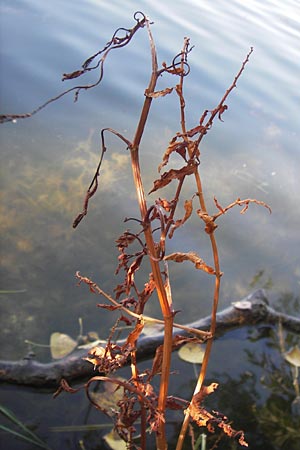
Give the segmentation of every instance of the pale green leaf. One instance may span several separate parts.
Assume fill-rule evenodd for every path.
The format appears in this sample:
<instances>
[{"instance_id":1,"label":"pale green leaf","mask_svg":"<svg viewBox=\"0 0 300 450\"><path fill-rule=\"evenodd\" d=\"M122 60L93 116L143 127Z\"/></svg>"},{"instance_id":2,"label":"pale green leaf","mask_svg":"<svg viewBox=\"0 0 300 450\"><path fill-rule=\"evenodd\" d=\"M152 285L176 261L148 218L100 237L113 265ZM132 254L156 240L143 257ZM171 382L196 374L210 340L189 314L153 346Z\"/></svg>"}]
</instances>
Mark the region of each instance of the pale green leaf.
<instances>
[{"instance_id":1,"label":"pale green leaf","mask_svg":"<svg viewBox=\"0 0 300 450\"><path fill-rule=\"evenodd\" d=\"M193 342L189 342L181 347L178 352L179 357L183 360L187 362L192 363L201 364L203 360L204 354L205 352L204 347L197 343Z\"/></svg>"},{"instance_id":2,"label":"pale green leaf","mask_svg":"<svg viewBox=\"0 0 300 450\"><path fill-rule=\"evenodd\" d=\"M127 446L124 440L119 437L119 436L114 429L112 431L104 436L104 439L108 446L113 450L127 450L128 447Z\"/></svg>"},{"instance_id":3,"label":"pale green leaf","mask_svg":"<svg viewBox=\"0 0 300 450\"><path fill-rule=\"evenodd\" d=\"M287 362L296 367L300 367L300 349L298 345L296 345L293 347L285 353L284 357Z\"/></svg>"},{"instance_id":4,"label":"pale green leaf","mask_svg":"<svg viewBox=\"0 0 300 450\"><path fill-rule=\"evenodd\" d=\"M51 355L53 359L60 359L71 353L77 346L77 341L76 341L69 336L65 334L57 332L55 332L51 334L50 341L50 347Z\"/></svg>"}]
</instances>

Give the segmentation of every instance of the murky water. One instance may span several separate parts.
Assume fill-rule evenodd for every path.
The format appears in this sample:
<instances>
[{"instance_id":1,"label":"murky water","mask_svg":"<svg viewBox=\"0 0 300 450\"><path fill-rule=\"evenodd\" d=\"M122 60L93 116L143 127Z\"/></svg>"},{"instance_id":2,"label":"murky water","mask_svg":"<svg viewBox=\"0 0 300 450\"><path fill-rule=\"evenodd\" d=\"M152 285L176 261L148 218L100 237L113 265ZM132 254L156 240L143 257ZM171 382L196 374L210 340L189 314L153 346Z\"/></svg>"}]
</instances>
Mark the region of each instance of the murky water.
<instances>
[{"instance_id":1,"label":"murky water","mask_svg":"<svg viewBox=\"0 0 300 450\"><path fill-rule=\"evenodd\" d=\"M237 210L220 219L217 235L223 272L221 307L249 293L253 285L267 287L270 298L276 301L284 292L299 297L300 269L299 198L299 70L300 6L298 1L203 1L162 2L154 1L94 1L69 2L65 0L48 2L1 0L0 54L1 72L1 113L26 113L71 85L61 81L61 74L79 69L83 61L102 47L118 26L132 27L134 10L142 10L154 20L153 31L160 61L171 61L181 48L184 36L189 36L194 47L189 56L191 71L185 85L188 127L196 126L204 109L213 109L231 84L251 46L255 49L243 74L227 102L229 110L223 115L224 123L218 121L203 142L201 150L201 165L204 191L209 205L213 208L213 195L224 206L238 198L256 198L270 204L273 213L252 204L244 217ZM118 254L113 242L128 225L122 222L125 217L138 217L127 151L117 139L109 137L99 193L93 200L88 216L74 232L72 222L81 209L84 195L95 170L99 153L99 130L104 127L112 127L131 140L135 130L150 72L149 46L145 31L141 30L128 47L111 54L106 63L103 83L95 89L80 93L78 102L74 104L72 93L31 118L1 125L1 235L1 290L18 292L1 294L1 358L21 358L27 350L24 339L47 343L53 331L65 332L73 336L78 335L78 318L82 317L85 330L95 329L105 335L114 319L96 309L97 298L75 283L75 270L91 277L111 293L117 282L114 275ZM162 154L170 139L180 129L178 99L171 95L155 100L141 150L146 190L150 190ZM171 267L176 309L182 309L181 322L189 321L210 311L211 280L187 266ZM195 220L179 232L169 248L184 251L195 250L210 264L210 249ZM160 89L175 85L172 76L160 79ZM157 314L159 309L153 304L150 313ZM39 356L46 359L50 356L46 351ZM190 296L187 310L186 291Z\"/></svg>"}]
</instances>

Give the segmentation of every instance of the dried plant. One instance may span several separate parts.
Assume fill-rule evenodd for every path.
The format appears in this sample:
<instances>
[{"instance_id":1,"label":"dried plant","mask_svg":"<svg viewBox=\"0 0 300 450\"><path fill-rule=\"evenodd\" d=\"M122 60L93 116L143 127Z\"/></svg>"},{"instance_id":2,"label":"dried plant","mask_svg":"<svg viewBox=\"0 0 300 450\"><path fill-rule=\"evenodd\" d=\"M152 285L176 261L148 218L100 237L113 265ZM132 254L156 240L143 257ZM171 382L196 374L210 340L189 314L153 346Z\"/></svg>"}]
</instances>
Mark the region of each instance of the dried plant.
<instances>
[{"instance_id":1,"label":"dried plant","mask_svg":"<svg viewBox=\"0 0 300 450\"><path fill-rule=\"evenodd\" d=\"M242 74L252 52L251 48L233 81L215 108L203 112L198 123L190 129L186 123L186 107L184 95L184 82L190 71L188 60L191 49L189 38L184 38L182 49L170 63L163 62L159 67L150 21L142 12L136 12L134 16L136 23L131 29L119 28L104 47L85 61L80 69L63 76L63 80L74 80L93 70L98 71L98 79L92 84L75 86L48 101L30 113L4 115L0 117L2 122L29 117L73 90L77 101L80 91L89 89L99 84L103 78L105 61L111 51L126 46L140 29L145 28L149 37L152 71L133 140L129 140L120 133L110 128L104 128L101 132L101 151L99 163L85 196L82 210L74 220L72 227L76 228L88 212L89 202L98 189L102 163L106 150L105 139L106 133L112 133L124 143L131 156L132 171L140 214L139 218L125 219L135 223L139 227L138 231L126 230L116 241L119 252L117 273L124 272L124 281L115 287L113 297L102 290L98 284L77 272L78 284L85 283L91 291L105 298L107 303L97 305L104 310L119 310L120 315L108 338L106 345L97 346L90 351L86 358L99 374L90 379L85 385L87 396L93 405L113 419L116 431L127 442L128 448L147 449L147 431L156 432L156 449L163 450L167 449L166 422L166 412L169 408L182 410L184 415L182 426L178 439L176 450L181 450L191 421L214 432L216 426L243 446L248 447L243 431L235 431L225 416L219 412L206 410L204 404L205 397L215 391L217 384L204 385L215 332L221 277L218 249L215 234L218 218L234 207L240 206L242 215L252 203L263 206L270 211L269 205L255 199L237 199L227 206L221 206L215 197L216 213L208 213L203 192L199 168L200 160L200 144L213 125L215 119L221 120L228 107L225 102ZM156 98L166 96L172 93L178 96L180 119L180 129L174 135L162 156L162 161L158 168L159 175L148 195L161 190L168 185L174 186L172 198L158 197L151 205L145 192L139 164L140 146L152 103ZM168 264L190 262L199 270L215 278L211 316L211 326L209 332L189 329L174 323L175 311L173 304ZM192 339L206 344L205 354L193 396L190 401L169 395L170 368L172 351ZM214 266L210 266L195 252L168 252L167 241L194 215L194 208L210 242ZM136 344L146 322L164 323L164 344L156 349L151 368L141 374L136 361ZM91 384L99 381L110 383L123 394L112 412L95 400L90 391ZM184 217L177 218L177 209L180 204L183 186L187 178L193 178L195 183L194 194L184 202ZM144 313L145 306L155 291L161 307L162 320L147 317ZM137 272L147 259L152 269L148 279L141 290L136 282ZM122 380L110 374L126 364L129 359L131 366L131 379ZM118 344L117 327L122 322L133 327L122 345ZM156 87L158 79L165 74L174 75L174 85L158 91ZM174 156L182 162L181 168L164 170ZM63 379L56 395L62 391L77 392ZM155 392L152 379L160 375L159 391ZM137 432L137 422L140 436L139 445L133 439ZM183 329L182 335L172 333L175 327Z\"/></svg>"}]
</instances>

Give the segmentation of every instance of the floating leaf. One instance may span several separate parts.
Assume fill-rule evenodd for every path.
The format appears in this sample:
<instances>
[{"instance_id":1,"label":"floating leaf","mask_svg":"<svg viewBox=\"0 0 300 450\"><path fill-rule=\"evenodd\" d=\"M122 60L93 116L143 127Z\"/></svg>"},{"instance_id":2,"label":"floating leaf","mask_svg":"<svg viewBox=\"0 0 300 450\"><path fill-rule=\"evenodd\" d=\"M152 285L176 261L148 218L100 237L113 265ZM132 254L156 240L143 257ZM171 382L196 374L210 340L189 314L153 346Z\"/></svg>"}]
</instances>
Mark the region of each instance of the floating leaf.
<instances>
[{"instance_id":1,"label":"floating leaf","mask_svg":"<svg viewBox=\"0 0 300 450\"><path fill-rule=\"evenodd\" d=\"M197 343L193 342L189 342L181 347L178 352L178 356L183 360L190 363L201 364L203 360L204 354L205 352L204 347Z\"/></svg>"},{"instance_id":2,"label":"floating leaf","mask_svg":"<svg viewBox=\"0 0 300 450\"><path fill-rule=\"evenodd\" d=\"M298 345L296 345L293 347L285 353L284 357L287 362L296 367L300 367L300 349Z\"/></svg>"},{"instance_id":3,"label":"floating leaf","mask_svg":"<svg viewBox=\"0 0 300 450\"><path fill-rule=\"evenodd\" d=\"M69 336L58 332L55 332L51 334L50 341L50 347L51 355L53 359L60 359L71 353L77 346L77 342Z\"/></svg>"},{"instance_id":4,"label":"floating leaf","mask_svg":"<svg viewBox=\"0 0 300 450\"><path fill-rule=\"evenodd\" d=\"M143 334L147 336L154 336L161 332L164 328L164 325L156 323L152 323L145 321L145 324L143 330Z\"/></svg>"},{"instance_id":5,"label":"floating leaf","mask_svg":"<svg viewBox=\"0 0 300 450\"><path fill-rule=\"evenodd\" d=\"M115 430L113 429L110 433L106 434L103 438L108 446L113 450L125 450L128 448L126 442L122 439L119 436Z\"/></svg>"},{"instance_id":6,"label":"floating leaf","mask_svg":"<svg viewBox=\"0 0 300 450\"><path fill-rule=\"evenodd\" d=\"M101 410L105 412L108 416L113 417L119 401L121 401L124 395L123 389L119 389L115 384L107 382L102 384L103 388L103 392L91 392L90 395L93 401L100 406L101 406ZM123 378L117 377L118 380L123 381L127 381Z\"/></svg>"},{"instance_id":7,"label":"floating leaf","mask_svg":"<svg viewBox=\"0 0 300 450\"><path fill-rule=\"evenodd\" d=\"M252 303L250 301L246 300L240 300L242 301L232 302L233 307L239 310L251 310L252 308Z\"/></svg>"}]
</instances>

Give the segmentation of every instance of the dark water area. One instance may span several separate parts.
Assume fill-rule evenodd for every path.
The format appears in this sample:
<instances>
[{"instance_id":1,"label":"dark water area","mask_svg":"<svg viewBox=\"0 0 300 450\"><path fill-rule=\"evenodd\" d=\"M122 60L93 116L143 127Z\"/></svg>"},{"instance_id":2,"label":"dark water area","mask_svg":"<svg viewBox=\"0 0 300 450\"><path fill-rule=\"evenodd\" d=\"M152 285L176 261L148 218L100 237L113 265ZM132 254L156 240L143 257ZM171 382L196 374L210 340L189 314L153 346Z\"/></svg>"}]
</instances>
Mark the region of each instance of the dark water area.
<instances>
[{"instance_id":1,"label":"dark water area","mask_svg":"<svg viewBox=\"0 0 300 450\"><path fill-rule=\"evenodd\" d=\"M252 204L244 216L234 209L220 219L217 237L223 274L221 291L220 309L245 296L256 287L265 287L271 304L296 315L299 311L293 307L299 298L300 270L299 200L300 184L299 117L300 5L298 1L230 1L188 0L179 2L86 0L80 1L55 0L51 2L0 0L0 113L26 113L71 86L73 82L61 81L61 75L78 69L82 63L105 44L119 26L132 27L134 10L144 11L154 22L152 30L157 47L159 62L170 61L181 50L184 36L190 37L193 49L189 56L191 72L184 82L188 128L196 127L204 109L214 109L231 84L251 46L255 49L243 74L227 101L228 108L223 117L224 123L217 121L201 145L201 173L204 191L209 207L214 212L214 195L223 207L238 198L256 198L270 205L272 212ZM114 241L129 225L123 223L124 217L139 217L128 153L116 138L108 137L99 191L91 203L88 215L75 231L71 223L81 210L84 196L98 162L100 147L99 131L104 127L115 128L128 139L132 139L143 102L151 67L147 35L142 29L127 47L112 53L106 62L103 83L94 89L81 92L75 104L72 92L30 118L0 125L1 173L0 359L21 359L28 351L25 339L48 345L51 333L58 331L76 337L79 332L78 320L82 317L84 331L95 330L105 338L116 317L95 307L99 300L83 286L78 287L74 276L77 270L100 284L103 289L111 293L120 279L114 276L118 254ZM252 343L249 337L251 330L244 330L242 340L236 332L217 341L209 376L220 378L220 409L230 417L225 404L235 405L231 398L245 398L249 418L244 421L242 404L232 408L237 426L249 430L258 450L288 448L271 436L272 424L252 414L255 403L267 416L278 415L279 409L287 412L277 427L282 430L291 417L289 408L293 398L280 392L279 385L263 386L260 381L268 371L267 361L259 367L246 349L261 356L264 352L281 368L281 356L272 343L275 330ZM90 411L84 395L62 397L52 401L49 393L2 385L1 402L32 427L54 448L78 448L78 434L56 434L48 431L51 426L76 424L101 422L97 413ZM155 99L141 149L141 163L146 192L150 190L164 151L173 135L181 128L177 95ZM180 311L180 323L188 322L210 313L213 281L204 274L194 270L187 264L169 266L175 307ZM179 230L169 245L168 251L196 251L210 265L212 257L208 243L196 217ZM11 436L2 434L7 449L32 448ZM193 369L187 375L184 385L174 383L174 390L188 389L193 382ZM34 348L40 360L50 360L49 349ZM160 80L159 89L175 85L171 75ZM98 430L86 448L100 448ZM160 315L155 301L148 306L147 314ZM188 185L185 196L191 198L195 187ZM220 364L216 359L232 354ZM229 400L224 394L226 390L233 393ZM156 198L153 193L148 204Z\"/></svg>"}]
</instances>

